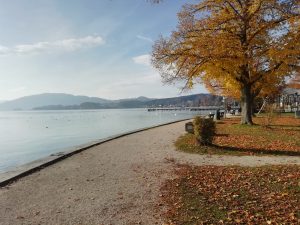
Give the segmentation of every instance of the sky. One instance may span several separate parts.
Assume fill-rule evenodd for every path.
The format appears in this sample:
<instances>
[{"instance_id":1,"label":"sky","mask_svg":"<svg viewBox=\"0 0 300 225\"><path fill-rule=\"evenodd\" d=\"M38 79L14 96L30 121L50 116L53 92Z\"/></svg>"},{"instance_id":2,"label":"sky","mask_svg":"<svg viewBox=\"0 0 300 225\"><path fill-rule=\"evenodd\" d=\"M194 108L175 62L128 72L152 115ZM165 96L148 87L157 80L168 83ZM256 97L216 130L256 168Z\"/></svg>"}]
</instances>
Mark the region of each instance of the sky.
<instances>
[{"instance_id":1,"label":"sky","mask_svg":"<svg viewBox=\"0 0 300 225\"><path fill-rule=\"evenodd\" d=\"M63 93L92 96L110 99L116 99L143 96L159 98L207 92L202 86L198 85L191 92L181 93L181 84L171 85L162 84L159 73L152 67L149 60L153 43L160 35L169 36L171 31L176 29L177 19L177 13L188 0L165 0L162 4L154 5L144 0L27 0L0 0L0 28L1 32L0 39L0 100L9 100L24 96L43 93Z\"/></svg>"}]
</instances>

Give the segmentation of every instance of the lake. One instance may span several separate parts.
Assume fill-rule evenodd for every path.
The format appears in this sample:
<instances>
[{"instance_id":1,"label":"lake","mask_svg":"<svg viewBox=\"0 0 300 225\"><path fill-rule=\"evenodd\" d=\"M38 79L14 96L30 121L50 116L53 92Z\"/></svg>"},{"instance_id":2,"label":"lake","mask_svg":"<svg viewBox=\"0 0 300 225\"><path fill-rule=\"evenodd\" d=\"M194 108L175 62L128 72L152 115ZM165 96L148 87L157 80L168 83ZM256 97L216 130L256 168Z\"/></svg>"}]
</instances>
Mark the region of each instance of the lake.
<instances>
[{"instance_id":1,"label":"lake","mask_svg":"<svg viewBox=\"0 0 300 225\"><path fill-rule=\"evenodd\" d=\"M48 156L51 154L63 151L69 148L114 135L138 129L161 124L178 120L191 118L200 112L180 111L161 111L149 112L145 109L105 109L103 110L77 110L55 111L26 111L0 112L0 172L5 172L17 166L22 165L37 159Z\"/></svg>"}]
</instances>

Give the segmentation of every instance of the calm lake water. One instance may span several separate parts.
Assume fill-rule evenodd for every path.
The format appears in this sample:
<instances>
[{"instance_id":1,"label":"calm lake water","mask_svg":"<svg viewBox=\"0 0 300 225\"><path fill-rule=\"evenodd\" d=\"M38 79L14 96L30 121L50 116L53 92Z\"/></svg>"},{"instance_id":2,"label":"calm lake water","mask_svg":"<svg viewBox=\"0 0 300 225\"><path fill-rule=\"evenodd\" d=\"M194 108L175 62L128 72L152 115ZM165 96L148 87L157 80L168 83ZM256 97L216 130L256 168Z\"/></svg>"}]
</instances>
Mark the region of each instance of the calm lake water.
<instances>
[{"instance_id":1,"label":"calm lake water","mask_svg":"<svg viewBox=\"0 0 300 225\"><path fill-rule=\"evenodd\" d=\"M186 111L160 112L147 112L146 109L108 109L104 110L95 110L41 111L28 111L0 112L0 172L5 172L15 167L66 149L92 141L129 131L178 120L191 118L198 113Z\"/></svg>"}]
</instances>

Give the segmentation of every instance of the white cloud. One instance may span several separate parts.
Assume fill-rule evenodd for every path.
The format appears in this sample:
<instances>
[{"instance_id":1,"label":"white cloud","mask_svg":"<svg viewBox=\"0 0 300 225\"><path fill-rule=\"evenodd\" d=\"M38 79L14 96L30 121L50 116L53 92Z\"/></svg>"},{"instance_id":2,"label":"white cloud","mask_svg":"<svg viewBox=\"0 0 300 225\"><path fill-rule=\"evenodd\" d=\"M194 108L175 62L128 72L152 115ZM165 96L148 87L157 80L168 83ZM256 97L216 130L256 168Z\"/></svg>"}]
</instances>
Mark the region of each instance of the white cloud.
<instances>
[{"instance_id":1,"label":"white cloud","mask_svg":"<svg viewBox=\"0 0 300 225\"><path fill-rule=\"evenodd\" d=\"M150 42L150 43L154 43L154 42L151 38L143 36L144 35L137 35L136 37L139 39Z\"/></svg>"},{"instance_id":2,"label":"white cloud","mask_svg":"<svg viewBox=\"0 0 300 225\"><path fill-rule=\"evenodd\" d=\"M80 49L87 48L96 47L104 44L104 41L102 37L98 36L88 36L81 38L77 38L67 39L50 42L39 42L32 44L25 44L17 45L13 47L0 46L0 55L4 56L5 55L15 54L20 55L32 54L41 53L46 53L62 51L75 51Z\"/></svg>"},{"instance_id":3,"label":"white cloud","mask_svg":"<svg viewBox=\"0 0 300 225\"><path fill-rule=\"evenodd\" d=\"M143 55L137 56L132 58L135 63L138 64L147 66L151 66L151 56L148 54Z\"/></svg>"}]
</instances>

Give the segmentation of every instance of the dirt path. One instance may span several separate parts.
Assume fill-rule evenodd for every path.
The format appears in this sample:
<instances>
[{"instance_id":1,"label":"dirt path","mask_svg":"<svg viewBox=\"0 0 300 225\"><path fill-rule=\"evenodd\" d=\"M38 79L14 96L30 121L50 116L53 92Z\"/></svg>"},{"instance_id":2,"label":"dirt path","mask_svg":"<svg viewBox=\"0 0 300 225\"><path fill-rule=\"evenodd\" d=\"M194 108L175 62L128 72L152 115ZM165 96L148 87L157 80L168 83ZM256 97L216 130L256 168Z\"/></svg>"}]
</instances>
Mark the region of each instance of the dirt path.
<instances>
[{"instance_id":1,"label":"dirt path","mask_svg":"<svg viewBox=\"0 0 300 225\"><path fill-rule=\"evenodd\" d=\"M300 164L300 157L279 157L275 156L263 157L245 156L241 157L227 156L205 156L182 153L174 151L173 141L180 135L184 133L184 121L174 124L157 128L120 138L90 149L22 179L0 190L0 224L11 224L15 225L22 224L47 224L60 225L76 224L80 225L123 224L162 224L157 206L160 185L166 178L173 167L173 161L181 163L191 163L197 165L239 165L252 166L270 164Z\"/></svg>"}]
</instances>

